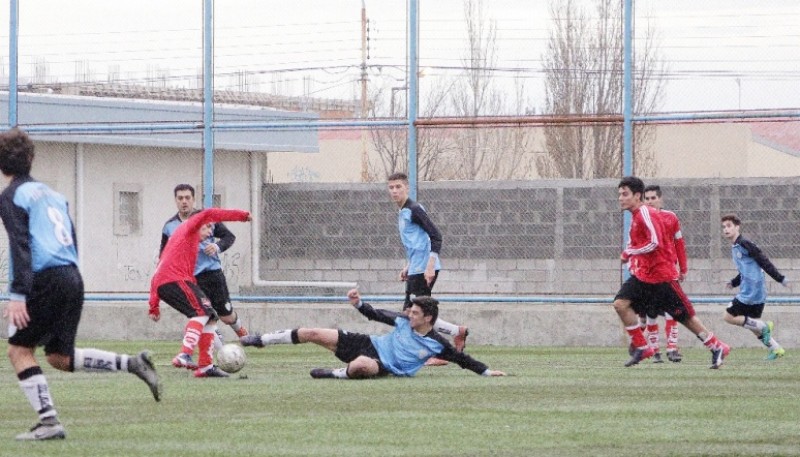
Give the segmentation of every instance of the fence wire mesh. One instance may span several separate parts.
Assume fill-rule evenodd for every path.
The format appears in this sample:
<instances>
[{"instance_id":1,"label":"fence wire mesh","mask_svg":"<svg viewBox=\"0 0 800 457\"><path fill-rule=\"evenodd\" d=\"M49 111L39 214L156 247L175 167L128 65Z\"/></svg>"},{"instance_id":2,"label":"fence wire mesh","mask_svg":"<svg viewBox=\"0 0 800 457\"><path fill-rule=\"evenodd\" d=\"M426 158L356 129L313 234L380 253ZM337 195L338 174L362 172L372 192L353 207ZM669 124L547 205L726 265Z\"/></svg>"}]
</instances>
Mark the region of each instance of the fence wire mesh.
<instances>
[{"instance_id":1,"label":"fence wire mesh","mask_svg":"<svg viewBox=\"0 0 800 457\"><path fill-rule=\"evenodd\" d=\"M404 262L396 225L396 206L388 197L385 180L392 171L409 171L408 108L418 103L417 196L443 233L442 270L435 292L512 298L543 295L609 296L619 283L623 223L615 195L623 164L623 90L628 84L634 97L633 170L648 183L661 184L667 206L681 217L690 257L689 294L726 295L724 283L734 272L728 245L719 234L719 216L734 211L744 220L743 229L790 278L799 271L798 250L800 151L796 24L800 13L792 1L752 4L634 1L633 70L630 82L623 77L623 2L607 0L569 2L461 1L420 2L418 99L409 100L407 6L396 3L347 8L318 0L301 0L281 14L256 14L263 2L235 0L215 9L213 63L215 113L213 169L205 169L202 132L203 48L202 10L196 2L115 2L115 14L97 15L97 2L75 1L65 14L90 19L50 21L46 0L30 0L20 11L19 62L0 67L0 79L8 85L12 68L18 69L18 123L35 134L39 156L34 173L72 200L89 292L145 292L156 261L161 226L176 211L171 191L179 182L195 185L199 207L205 177L213 171L213 205L250 209L258 217L253 226L230 224L238 240L222 257L231 292L242 295L336 295L355 282L367 293L400 295L404 287L397 277ZM0 44L7 50L11 37L0 34ZM0 111L0 121L9 124L9 109ZM770 286L775 296L790 293Z\"/></svg>"}]
</instances>

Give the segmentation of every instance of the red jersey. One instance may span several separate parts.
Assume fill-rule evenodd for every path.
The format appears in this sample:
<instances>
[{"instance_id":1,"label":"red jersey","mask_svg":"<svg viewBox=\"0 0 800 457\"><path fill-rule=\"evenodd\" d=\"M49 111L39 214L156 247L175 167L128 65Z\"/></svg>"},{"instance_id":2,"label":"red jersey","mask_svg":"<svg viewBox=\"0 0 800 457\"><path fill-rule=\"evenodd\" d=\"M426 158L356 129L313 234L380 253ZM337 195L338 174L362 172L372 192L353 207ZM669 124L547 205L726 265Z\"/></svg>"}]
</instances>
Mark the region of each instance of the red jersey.
<instances>
[{"instance_id":1,"label":"red jersey","mask_svg":"<svg viewBox=\"0 0 800 457\"><path fill-rule=\"evenodd\" d=\"M673 259L673 264L678 263L680 274L686 274L688 270L687 257L685 247L685 242L682 236L680 222L676 214L667 210L660 210L658 213L662 221L664 228L666 237L672 241L675 255Z\"/></svg>"},{"instance_id":2,"label":"red jersey","mask_svg":"<svg viewBox=\"0 0 800 457\"><path fill-rule=\"evenodd\" d=\"M199 231L202 226L212 222L235 221L245 222L249 216L249 212L240 210L213 208L209 208L195 214L178 226L169 239L162 253L151 281L150 298L149 302L151 310L158 307L159 301L157 291L160 286L167 283L181 281L195 282L194 271L199 251L200 236Z\"/></svg>"},{"instance_id":3,"label":"red jersey","mask_svg":"<svg viewBox=\"0 0 800 457\"><path fill-rule=\"evenodd\" d=\"M632 218L629 235L630 241L621 255L628 260L631 273L643 282L655 284L672 281L678 279L674 261L675 255L672 241L666 235L663 223L657 210L647 205L642 204L638 210L632 211Z\"/></svg>"}]
</instances>

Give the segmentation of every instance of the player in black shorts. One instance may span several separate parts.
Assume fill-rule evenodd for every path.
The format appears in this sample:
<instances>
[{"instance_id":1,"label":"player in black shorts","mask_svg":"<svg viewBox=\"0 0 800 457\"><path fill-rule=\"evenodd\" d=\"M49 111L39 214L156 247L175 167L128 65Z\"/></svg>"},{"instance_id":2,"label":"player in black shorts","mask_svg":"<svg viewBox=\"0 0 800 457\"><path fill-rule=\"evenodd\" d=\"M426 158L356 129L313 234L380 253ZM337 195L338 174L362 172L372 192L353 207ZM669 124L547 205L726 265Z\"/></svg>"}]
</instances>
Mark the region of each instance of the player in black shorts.
<instances>
[{"instance_id":1,"label":"player in black shorts","mask_svg":"<svg viewBox=\"0 0 800 457\"><path fill-rule=\"evenodd\" d=\"M29 175L34 155L34 144L23 131L12 129L0 135L0 170L10 183L0 195L0 216L8 234L11 257L10 299L3 313L10 323L8 355L22 390L39 419L29 432L17 435L16 440L65 439L65 430L58 418L45 376L34 354L36 347L43 344L48 364L61 371L114 372L129 372L146 381L156 401L160 401L160 382L148 352L144 351L135 356L88 348L75 348L75 340L84 298L84 285L79 271L74 229L64 197Z\"/></svg>"}]
</instances>

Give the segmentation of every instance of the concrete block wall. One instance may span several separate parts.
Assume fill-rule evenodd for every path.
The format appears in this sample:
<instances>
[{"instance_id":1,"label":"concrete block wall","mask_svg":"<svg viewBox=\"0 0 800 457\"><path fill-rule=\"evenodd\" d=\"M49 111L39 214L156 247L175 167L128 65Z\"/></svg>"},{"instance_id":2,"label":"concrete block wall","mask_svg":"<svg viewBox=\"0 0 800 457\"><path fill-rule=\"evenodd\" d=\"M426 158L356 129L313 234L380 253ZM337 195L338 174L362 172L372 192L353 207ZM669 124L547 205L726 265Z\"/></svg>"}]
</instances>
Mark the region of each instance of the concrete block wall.
<instances>
[{"instance_id":1,"label":"concrete block wall","mask_svg":"<svg viewBox=\"0 0 800 457\"><path fill-rule=\"evenodd\" d=\"M435 291L440 294L583 295L613 295L619 286L621 269L618 258L622 241L623 219L617 203L617 179L588 181L578 180L421 183L418 196L443 234L442 269ZM405 261L397 234L395 205L389 200L384 184L266 184L263 189L263 209L261 278L271 280L357 281L367 294L400 294L403 288L397 276ZM728 243L721 238L719 217L733 211L743 220L743 233L755 241L790 279L800 278L800 183L790 178L658 180L668 209L675 211L681 219L689 255L690 273L684 287L689 294L729 295L723 284L735 275ZM792 293L771 283L771 293L776 295Z\"/></svg>"},{"instance_id":2,"label":"concrete block wall","mask_svg":"<svg viewBox=\"0 0 800 457\"><path fill-rule=\"evenodd\" d=\"M483 345L524 346L621 347L621 358L626 357L627 337L610 303L582 304L538 304L454 303L449 302L440 304L440 316L449 321L470 327L468 344ZM342 328L351 331L373 334L385 333L391 330L387 325L368 321L343 299L340 303L234 303L235 307L245 325L252 331L260 333L298 327ZM78 336L79 340L93 339L110 340L173 340L177 351L186 321L185 317L168 307L162 308L162 318L157 324L147 319L145 303L102 303L92 302L85 305ZM696 305L698 315L709 328L734 347L763 347L750 331L724 323L722 319L724 305L703 305ZM800 348L800 306L770 305L765 309L765 317L776 322L775 335L785 348ZM680 347L700 347L700 343L686 328L680 327ZM399 310L400 304L379 302L373 306ZM222 332L228 340L234 340L235 336L228 326L222 325Z\"/></svg>"}]
</instances>

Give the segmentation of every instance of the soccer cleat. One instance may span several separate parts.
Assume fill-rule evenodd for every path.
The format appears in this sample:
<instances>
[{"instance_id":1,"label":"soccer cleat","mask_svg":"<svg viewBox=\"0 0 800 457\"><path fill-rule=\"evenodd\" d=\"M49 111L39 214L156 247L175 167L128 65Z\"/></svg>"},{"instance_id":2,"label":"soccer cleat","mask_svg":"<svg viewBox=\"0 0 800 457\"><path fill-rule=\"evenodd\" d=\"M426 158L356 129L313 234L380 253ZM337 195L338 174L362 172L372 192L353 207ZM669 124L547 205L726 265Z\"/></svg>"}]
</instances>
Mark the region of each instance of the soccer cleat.
<instances>
[{"instance_id":1,"label":"soccer cleat","mask_svg":"<svg viewBox=\"0 0 800 457\"><path fill-rule=\"evenodd\" d=\"M448 365L449 362L440 358L432 357L427 360L426 361L424 365L427 366L443 366Z\"/></svg>"},{"instance_id":2,"label":"soccer cleat","mask_svg":"<svg viewBox=\"0 0 800 457\"><path fill-rule=\"evenodd\" d=\"M38 423L31 428L29 432L23 433L16 436L16 440L21 441L51 440L56 439L65 439L66 435L63 425L56 420L55 422L46 424L41 422Z\"/></svg>"},{"instance_id":3,"label":"soccer cleat","mask_svg":"<svg viewBox=\"0 0 800 457\"><path fill-rule=\"evenodd\" d=\"M172 365L177 368L185 368L190 370L197 369L198 365L194 362L190 354L184 353L182 352L175 356L172 361Z\"/></svg>"},{"instance_id":4,"label":"soccer cleat","mask_svg":"<svg viewBox=\"0 0 800 457\"><path fill-rule=\"evenodd\" d=\"M249 335L249 333L246 327L242 326L240 326L239 330L234 331L239 338Z\"/></svg>"},{"instance_id":5,"label":"soccer cleat","mask_svg":"<svg viewBox=\"0 0 800 457\"><path fill-rule=\"evenodd\" d=\"M466 339L469 334L469 329L463 326L459 326L458 334L454 337L453 342L456 352L463 352L466 345Z\"/></svg>"},{"instance_id":6,"label":"soccer cleat","mask_svg":"<svg viewBox=\"0 0 800 457\"><path fill-rule=\"evenodd\" d=\"M150 389L155 401L159 402L162 389L155 367L148 351L142 351L135 357L130 357L128 365L128 370L146 383Z\"/></svg>"},{"instance_id":7,"label":"soccer cleat","mask_svg":"<svg viewBox=\"0 0 800 457\"><path fill-rule=\"evenodd\" d=\"M216 366L213 365L208 368L199 368L194 371L194 377L199 378L209 378L213 377L220 378L226 378L230 376L228 373L222 370Z\"/></svg>"},{"instance_id":8,"label":"soccer cleat","mask_svg":"<svg viewBox=\"0 0 800 457\"><path fill-rule=\"evenodd\" d=\"M774 323L771 321L767 321L765 328L762 329L761 334L761 338L762 343L769 348L769 344L774 327Z\"/></svg>"},{"instance_id":9,"label":"soccer cleat","mask_svg":"<svg viewBox=\"0 0 800 457\"><path fill-rule=\"evenodd\" d=\"M766 355L765 360L775 360L784 356L785 354L785 349L781 348L775 350L771 350L767 356Z\"/></svg>"},{"instance_id":10,"label":"soccer cleat","mask_svg":"<svg viewBox=\"0 0 800 457\"><path fill-rule=\"evenodd\" d=\"M265 346L262 339L261 335L248 335L250 334L240 337L240 344L243 346L251 346L260 348Z\"/></svg>"},{"instance_id":11,"label":"soccer cleat","mask_svg":"<svg viewBox=\"0 0 800 457\"><path fill-rule=\"evenodd\" d=\"M320 368L315 368L310 371L310 376L315 379L335 378L334 374L332 369Z\"/></svg>"},{"instance_id":12,"label":"soccer cleat","mask_svg":"<svg viewBox=\"0 0 800 457\"><path fill-rule=\"evenodd\" d=\"M676 363L681 362L682 358L682 354L676 349L675 350L669 351L667 352L667 356L668 360L674 363Z\"/></svg>"},{"instance_id":13,"label":"soccer cleat","mask_svg":"<svg viewBox=\"0 0 800 457\"><path fill-rule=\"evenodd\" d=\"M655 352L655 353L653 356L653 363L664 363L664 360L663 360L660 352Z\"/></svg>"},{"instance_id":14,"label":"soccer cleat","mask_svg":"<svg viewBox=\"0 0 800 457\"><path fill-rule=\"evenodd\" d=\"M655 354L655 350L650 346L642 348L636 348L631 358L631 359L624 364L625 367L629 367L637 364L643 360L653 356Z\"/></svg>"},{"instance_id":15,"label":"soccer cleat","mask_svg":"<svg viewBox=\"0 0 800 457\"><path fill-rule=\"evenodd\" d=\"M730 347L724 343L720 342L717 348L711 350L712 356L712 365L709 367L712 369L719 369L730 352Z\"/></svg>"}]
</instances>

